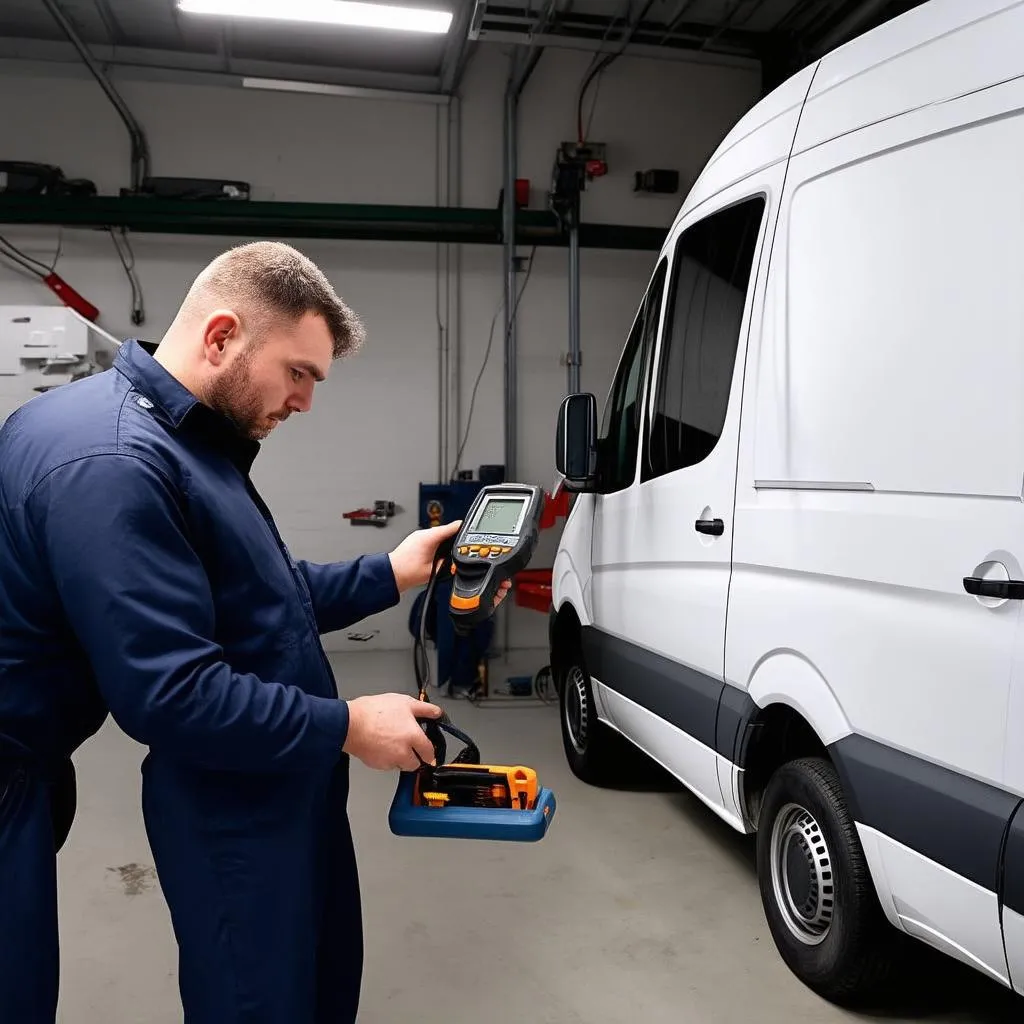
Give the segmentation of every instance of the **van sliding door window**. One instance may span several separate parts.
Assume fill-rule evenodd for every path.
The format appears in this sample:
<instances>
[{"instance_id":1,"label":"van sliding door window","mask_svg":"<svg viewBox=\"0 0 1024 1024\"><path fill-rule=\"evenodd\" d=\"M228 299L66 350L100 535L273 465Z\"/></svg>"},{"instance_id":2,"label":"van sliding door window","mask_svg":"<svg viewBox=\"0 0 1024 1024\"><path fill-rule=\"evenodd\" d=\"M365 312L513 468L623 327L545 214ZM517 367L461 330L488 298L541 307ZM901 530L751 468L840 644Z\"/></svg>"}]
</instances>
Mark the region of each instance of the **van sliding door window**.
<instances>
[{"instance_id":1,"label":"van sliding door window","mask_svg":"<svg viewBox=\"0 0 1024 1024\"><path fill-rule=\"evenodd\" d=\"M598 491L605 494L624 489L634 482L642 420L643 388L656 339L666 274L666 261L662 260L654 276L633 325L608 399L599 443L598 466Z\"/></svg>"},{"instance_id":2,"label":"van sliding door window","mask_svg":"<svg viewBox=\"0 0 1024 1024\"><path fill-rule=\"evenodd\" d=\"M676 245L662 351L653 400L648 444L643 462L642 479L647 480L700 463L710 455L719 440L726 416L744 308L765 202L760 195L720 211L691 226L680 237Z\"/></svg>"}]
</instances>

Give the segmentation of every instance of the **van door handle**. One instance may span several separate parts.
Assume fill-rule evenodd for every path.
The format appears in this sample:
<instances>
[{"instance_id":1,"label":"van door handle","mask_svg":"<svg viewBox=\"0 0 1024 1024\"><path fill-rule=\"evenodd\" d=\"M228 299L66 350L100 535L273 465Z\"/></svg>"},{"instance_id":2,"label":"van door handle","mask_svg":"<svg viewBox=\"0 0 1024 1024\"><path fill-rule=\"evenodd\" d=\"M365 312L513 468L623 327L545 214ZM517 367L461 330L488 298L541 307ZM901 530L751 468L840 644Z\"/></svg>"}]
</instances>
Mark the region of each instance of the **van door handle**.
<instances>
[{"instance_id":1,"label":"van door handle","mask_svg":"<svg viewBox=\"0 0 1024 1024\"><path fill-rule=\"evenodd\" d=\"M695 529L700 533L715 536L721 536L724 532L724 523L722 519L698 519L695 524Z\"/></svg>"},{"instance_id":2,"label":"van door handle","mask_svg":"<svg viewBox=\"0 0 1024 1024\"><path fill-rule=\"evenodd\" d=\"M978 577L964 577L963 584L965 591L973 596L1007 600L1024 600L1024 581L1012 580L985 579Z\"/></svg>"}]
</instances>

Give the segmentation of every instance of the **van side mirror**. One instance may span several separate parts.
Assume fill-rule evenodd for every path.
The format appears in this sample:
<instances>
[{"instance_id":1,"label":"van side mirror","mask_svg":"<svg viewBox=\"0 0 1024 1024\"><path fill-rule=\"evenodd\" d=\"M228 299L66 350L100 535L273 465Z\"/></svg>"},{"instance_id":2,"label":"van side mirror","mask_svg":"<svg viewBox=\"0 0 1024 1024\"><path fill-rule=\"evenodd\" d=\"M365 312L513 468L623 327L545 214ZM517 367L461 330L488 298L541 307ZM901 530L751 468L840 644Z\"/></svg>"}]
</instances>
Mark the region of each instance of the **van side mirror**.
<instances>
[{"instance_id":1,"label":"van side mirror","mask_svg":"<svg viewBox=\"0 0 1024 1024\"><path fill-rule=\"evenodd\" d=\"M593 487L596 480L597 458L597 401L591 393L572 394L564 399L559 411L556 435L556 469L564 479L564 486L571 491L584 491Z\"/></svg>"}]
</instances>

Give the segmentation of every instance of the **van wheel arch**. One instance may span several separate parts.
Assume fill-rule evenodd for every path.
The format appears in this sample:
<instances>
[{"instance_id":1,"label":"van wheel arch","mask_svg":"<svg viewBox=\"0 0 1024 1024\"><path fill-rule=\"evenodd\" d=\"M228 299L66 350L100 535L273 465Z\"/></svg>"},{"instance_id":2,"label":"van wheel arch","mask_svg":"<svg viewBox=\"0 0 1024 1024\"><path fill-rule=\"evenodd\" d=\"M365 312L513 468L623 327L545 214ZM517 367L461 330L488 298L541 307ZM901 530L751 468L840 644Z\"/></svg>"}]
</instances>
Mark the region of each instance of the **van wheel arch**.
<instances>
[{"instance_id":1,"label":"van wheel arch","mask_svg":"<svg viewBox=\"0 0 1024 1024\"><path fill-rule=\"evenodd\" d=\"M579 649L582 643L582 626L576 610L571 603L566 602L555 614L551 625L549 641L552 672L557 693L560 695L564 680L565 674L569 667L568 662Z\"/></svg>"},{"instance_id":2,"label":"van wheel arch","mask_svg":"<svg viewBox=\"0 0 1024 1024\"><path fill-rule=\"evenodd\" d=\"M648 768L649 761L628 739L599 718L592 682L583 652L583 628L575 608L567 602L553 617L550 634L551 663L558 699L560 726L566 759L572 772L583 781L598 786L613 786L628 781Z\"/></svg>"},{"instance_id":3,"label":"van wheel arch","mask_svg":"<svg viewBox=\"0 0 1024 1024\"><path fill-rule=\"evenodd\" d=\"M746 754L743 765L742 790L742 808L749 823L756 828L766 790L775 772L785 764L799 758L813 757L831 760L827 748L808 721L797 711L787 704L773 703L761 709L747 725L748 735Z\"/></svg>"},{"instance_id":4,"label":"van wheel arch","mask_svg":"<svg viewBox=\"0 0 1024 1024\"><path fill-rule=\"evenodd\" d=\"M796 976L825 999L840 1005L857 1006L876 999L887 987L897 965L905 961L906 946L884 916L836 767L824 742L806 718L788 704L772 703L761 709L751 721L744 766L742 806L756 833L759 889L766 918L779 953ZM802 920L793 910L792 898L782 898L790 883L780 888L780 879L788 874L779 861L780 835L787 832L789 847L802 830L806 835L804 850L813 869L804 881L803 897L819 892L818 876L834 886L831 904L821 900L820 933L812 938L794 939L800 925L815 924L814 913ZM821 864L813 865L815 849Z\"/></svg>"}]
</instances>

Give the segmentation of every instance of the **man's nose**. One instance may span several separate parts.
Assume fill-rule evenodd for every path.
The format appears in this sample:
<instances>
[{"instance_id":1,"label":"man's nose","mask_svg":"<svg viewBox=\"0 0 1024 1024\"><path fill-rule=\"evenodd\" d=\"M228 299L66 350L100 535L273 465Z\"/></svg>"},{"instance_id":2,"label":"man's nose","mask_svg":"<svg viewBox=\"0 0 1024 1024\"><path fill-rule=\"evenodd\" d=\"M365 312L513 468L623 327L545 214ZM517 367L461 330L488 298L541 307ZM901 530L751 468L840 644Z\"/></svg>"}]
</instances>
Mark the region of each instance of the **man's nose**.
<instances>
[{"instance_id":1,"label":"man's nose","mask_svg":"<svg viewBox=\"0 0 1024 1024\"><path fill-rule=\"evenodd\" d=\"M309 385L303 383L293 390L287 402L289 409L294 413L308 413L312 407L313 401L313 391L311 381Z\"/></svg>"},{"instance_id":2,"label":"man's nose","mask_svg":"<svg viewBox=\"0 0 1024 1024\"><path fill-rule=\"evenodd\" d=\"M312 404L312 392L307 392L304 390L296 390L289 398L286 404L287 408L293 412L308 412Z\"/></svg>"}]
</instances>

